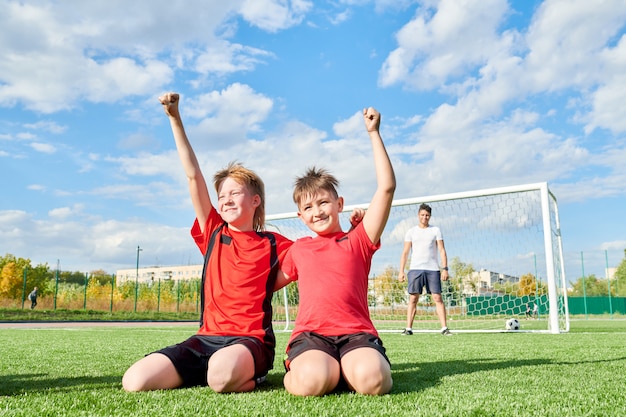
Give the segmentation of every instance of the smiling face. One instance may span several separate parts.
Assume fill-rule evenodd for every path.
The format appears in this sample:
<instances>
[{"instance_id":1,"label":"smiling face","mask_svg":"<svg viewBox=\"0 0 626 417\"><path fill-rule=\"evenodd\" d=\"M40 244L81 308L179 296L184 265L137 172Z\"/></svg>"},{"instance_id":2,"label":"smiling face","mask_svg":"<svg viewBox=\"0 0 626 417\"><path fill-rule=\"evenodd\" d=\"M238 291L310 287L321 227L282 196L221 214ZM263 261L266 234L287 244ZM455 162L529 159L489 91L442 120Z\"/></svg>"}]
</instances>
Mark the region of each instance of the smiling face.
<instances>
[{"instance_id":1,"label":"smiling face","mask_svg":"<svg viewBox=\"0 0 626 417\"><path fill-rule=\"evenodd\" d=\"M252 194L246 185L241 184L232 178L228 177L221 184L218 190L218 201L217 208L223 220L228 223L230 228L239 231L252 231L255 211L260 204L261 199L258 194Z\"/></svg>"},{"instance_id":2,"label":"smiling face","mask_svg":"<svg viewBox=\"0 0 626 417\"><path fill-rule=\"evenodd\" d=\"M422 228L426 228L429 226L429 222L431 215L431 213L426 210L422 209L418 211L419 225Z\"/></svg>"},{"instance_id":3,"label":"smiling face","mask_svg":"<svg viewBox=\"0 0 626 417\"><path fill-rule=\"evenodd\" d=\"M321 189L313 195L302 197L299 203L299 210L298 215L305 225L316 234L321 236L342 231L339 219L339 215L343 209L343 197L336 197L328 190Z\"/></svg>"}]
</instances>

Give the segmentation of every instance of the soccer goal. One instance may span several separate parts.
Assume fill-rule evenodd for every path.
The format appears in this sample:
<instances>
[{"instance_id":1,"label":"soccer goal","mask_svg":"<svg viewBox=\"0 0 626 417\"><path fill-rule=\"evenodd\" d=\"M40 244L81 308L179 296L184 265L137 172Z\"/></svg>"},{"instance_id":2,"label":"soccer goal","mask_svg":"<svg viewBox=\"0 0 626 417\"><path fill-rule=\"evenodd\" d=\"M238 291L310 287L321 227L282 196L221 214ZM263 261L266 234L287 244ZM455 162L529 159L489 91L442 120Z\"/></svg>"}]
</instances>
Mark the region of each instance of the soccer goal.
<instances>
[{"instance_id":1,"label":"soccer goal","mask_svg":"<svg viewBox=\"0 0 626 417\"><path fill-rule=\"evenodd\" d=\"M442 284L442 294L446 307L449 329L458 332L491 332L506 331L506 321L515 317L520 323L520 331L559 333L569 331L569 319L557 201L546 183L523 185L415 198L394 201L386 227L381 239L382 245L373 258L369 280L369 305L371 317L379 331L401 331L405 325L408 297L406 282L398 282L398 268L406 231L418 223L418 208L421 203L427 203L433 208L430 224L441 227L447 254L450 279ZM274 295L273 303L276 329L290 330L297 316L298 298L297 284L292 284ZM294 239L312 234L297 217L296 212L267 216L267 228ZM415 332L434 332L440 329L434 304L427 294L422 294L419 300L413 327ZM345 206L341 221L345 231L349 228L348 215L356 207L367 209L367 205Z\"/></svg>"}]
</instances>

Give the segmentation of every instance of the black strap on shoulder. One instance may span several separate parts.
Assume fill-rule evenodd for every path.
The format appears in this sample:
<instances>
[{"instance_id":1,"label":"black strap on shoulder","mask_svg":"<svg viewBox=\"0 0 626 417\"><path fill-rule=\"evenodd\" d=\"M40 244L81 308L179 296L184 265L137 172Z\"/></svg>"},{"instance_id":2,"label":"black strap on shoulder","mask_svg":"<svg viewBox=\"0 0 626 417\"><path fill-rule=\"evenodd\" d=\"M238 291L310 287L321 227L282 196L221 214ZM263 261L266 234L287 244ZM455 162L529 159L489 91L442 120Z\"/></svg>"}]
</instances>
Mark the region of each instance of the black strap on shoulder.
<instances>
[{"instance_id":1,"label":"black strap on shoulder","mask_svg":"<svg viewBox=\"0 0 626 417\"><path fill-rule=\"evenodd\" d=\"M273 295L273 291L279 267L275 236L271 233L257 232L258 235L268 239L270 243L270 274L269 274L266 286L266 293L270 295L266 297L264 303L268 303L269 305L263 308L271 308L271 295ZM208 262L211 254L214 248L217 236L226 224L227 223L222 223L211 235L207 249L204 256L204 260L201 283L200 320L200 328L203 324L203 316L205 305L205 293L206 275L208 271ZM267 315L269 323L264 323L264 328L267 328L271 326L271 315Z\"/></svg>"},{"instance_id":2,"label":"black strap on shoulder","mask_svg":"<svg viewBox=\"0 0 626 417\"><path fill-rule=\"evenodd\" d=\"M275 347L275 338L272 327L272 307L271 303L279 269L276 240L275 236L271 233L261 232L257 232L258 235L268 239L270 243L270 271L266 283L266 292L263 303L263 311L270 313L264 314L263 327L265 330L265 342Z\"/></svg>"},{"instance_id":3,"label":"black strap on shoulder","mask_svg":"<svg viewBox=\"0 0 626 417\"><path fill-rule=\"evenodd\" d=\"M207 249L204 256L204 260L202 273L201 280L201 291L200 298L201 296L200 305L200 317L199 324L201 328L203 324L203 317L205 302L205 293L204 289L205 285L208 263L209 259L214 247L216 238L223 228L226 223L224 223L215 229L211 235Z\"/></svg>"}]
</instances>

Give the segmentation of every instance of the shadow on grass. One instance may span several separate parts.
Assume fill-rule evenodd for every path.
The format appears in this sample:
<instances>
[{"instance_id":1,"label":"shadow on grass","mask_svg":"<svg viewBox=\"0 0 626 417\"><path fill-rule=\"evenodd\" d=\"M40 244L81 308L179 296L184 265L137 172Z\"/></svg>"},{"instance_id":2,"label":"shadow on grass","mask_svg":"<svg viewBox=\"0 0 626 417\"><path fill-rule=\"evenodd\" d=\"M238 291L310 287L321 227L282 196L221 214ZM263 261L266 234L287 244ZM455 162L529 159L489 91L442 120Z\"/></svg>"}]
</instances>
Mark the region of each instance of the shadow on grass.
<instances>
[{"instance_id":1,"label":"shadow on grass","mask_svg":"<svg viewBox=\"0 0 626 417\"><path fill-rule=\"evenodd\" d=\"M594 363L617 362L624 361L626 357L619 358L569 362L557 361L549 359L536 359L520 360L516 359L506 360L480 359L462 360L416 363L403 363L391 366L394 383L391 394L415 392L438 385L443 377L478 372L531 366L552 365L576 365Z\"/></svg>"},{"instance_id":2,"label":"shadow on grass","mask_svg":"<svg viewBox=\"0 0 626 417\"><path fill-rule=\"evenodd\" d=\"M0 375L0 396L10 396L36 392L65 392L77 390L77 388L85 389L102 388L113 388L117 386L121 387L121 376L90 376L68 377L56 377L50 378L46 374L39 373L35 374Z\"/></svg>"}]
</instances>

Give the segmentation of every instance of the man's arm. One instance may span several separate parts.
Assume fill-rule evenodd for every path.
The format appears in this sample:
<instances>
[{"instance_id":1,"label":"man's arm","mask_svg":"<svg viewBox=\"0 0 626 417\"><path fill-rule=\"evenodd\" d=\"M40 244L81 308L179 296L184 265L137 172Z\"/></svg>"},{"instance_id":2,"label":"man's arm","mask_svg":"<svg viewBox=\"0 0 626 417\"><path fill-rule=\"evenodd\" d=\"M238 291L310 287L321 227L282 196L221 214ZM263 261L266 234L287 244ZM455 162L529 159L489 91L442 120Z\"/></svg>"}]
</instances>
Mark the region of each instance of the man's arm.
<instances>
[{"instance_id":1,"label":"man's arm","mask_svg":"<svg viewBox=\"0 0 626 417\"><path fill-rule=\"evenodd\" d=\"M200 228L203 231L212 206L207 186L196 157L187 137L178 108L179 100L179 94L175 93L167 93L159 98L165 112L169 119L179 157L188 180L189 189L192 202Z\"/></svg>"},{"instance_id":2,"label":"man's arm","mask_svg":"<svg viewBox=\"0 0 626 417\"><path fill-rule=\"evenodd\" d=\"M364 217L363 222L365 230L372 242L377 243L381 236L388 218L395 190L396 184L394 171L383 142L379 132L380 122L380 113L371 107L363 110L364 122L371 141L377 182L377 188Z\"/></svg>"},{"instance_id":3,"label":"man's arm","mask_svg":"<svg viewBox=\"0 0 626 417\"><path fill-rule=\"evenodd\" d=\"M406 263L412 246L412 242L408 241L409 242L405 241L403 249L400 260L400 267L399 271L398 276L399 281L404 281L406 277L405 274Z\"/></svg>"},{"instance_id":4,"label":"man's arm","mask_svg":"<svg viewBox=\"0 0 626 417\"><path fill-rule=\"evenodd\" d=\"M445 249L444 242L443 240L437 240L437 244L441 261L441 267L443 268L441 272L441 279L445 281L449 279L448 267L447 254Z\"/></svg>"}]
</instances>

